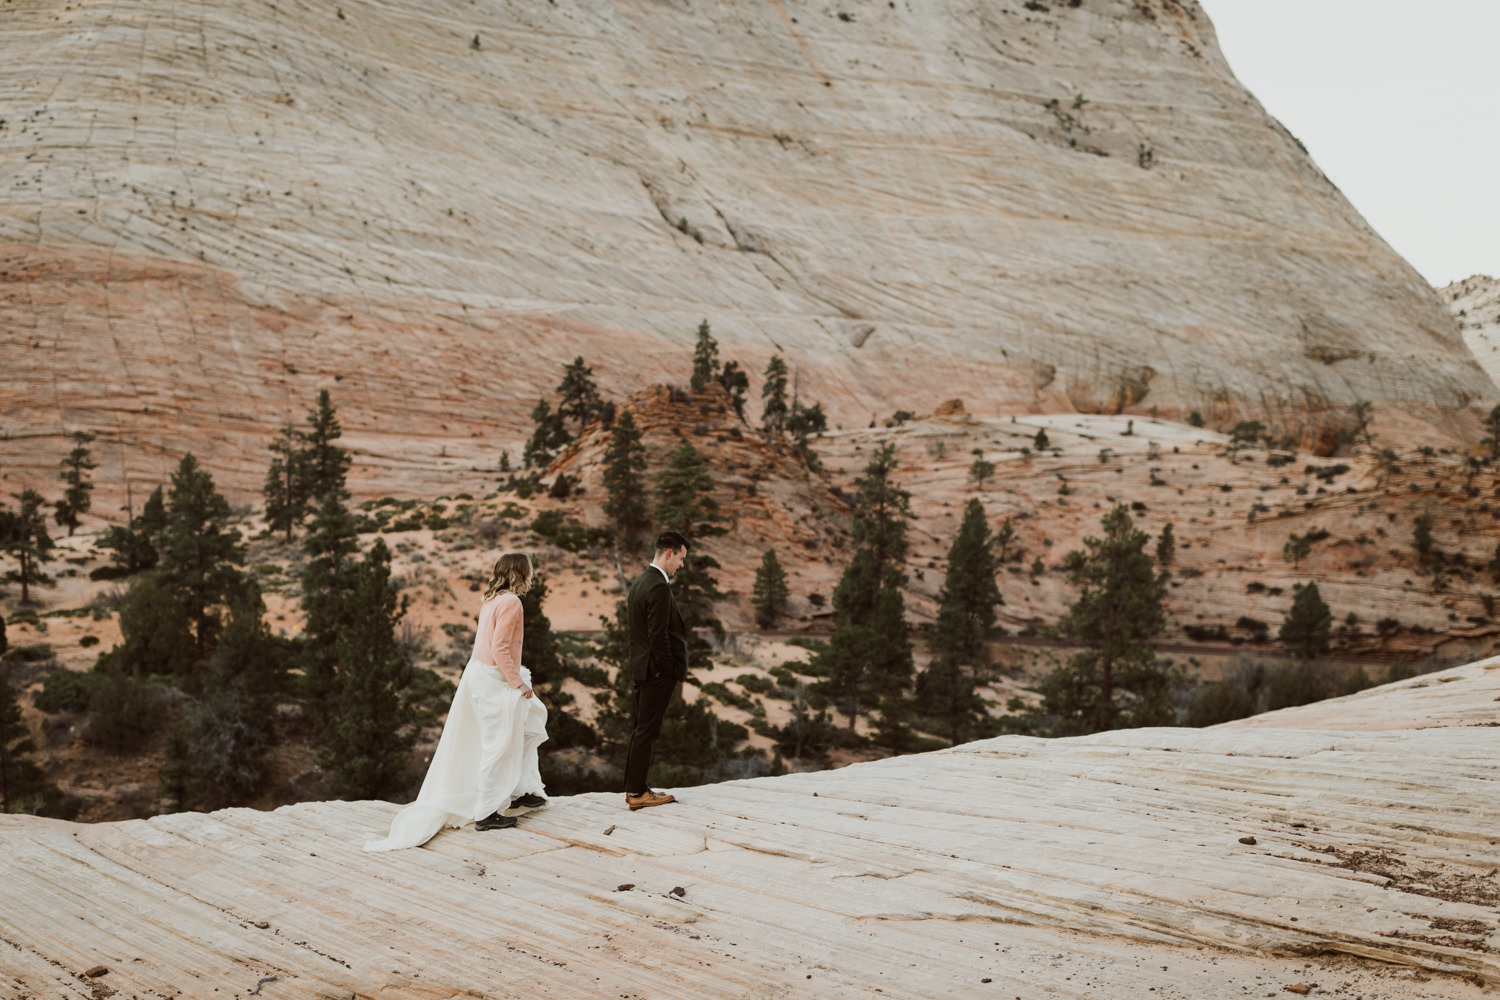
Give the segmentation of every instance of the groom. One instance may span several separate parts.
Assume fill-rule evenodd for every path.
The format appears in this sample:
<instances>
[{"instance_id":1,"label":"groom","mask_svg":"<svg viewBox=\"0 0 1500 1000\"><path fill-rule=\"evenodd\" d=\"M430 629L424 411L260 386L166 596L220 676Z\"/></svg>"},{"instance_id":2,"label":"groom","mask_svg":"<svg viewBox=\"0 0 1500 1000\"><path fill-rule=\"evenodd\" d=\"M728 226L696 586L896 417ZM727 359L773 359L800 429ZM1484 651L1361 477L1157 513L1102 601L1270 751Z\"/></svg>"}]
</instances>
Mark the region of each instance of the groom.
<instances>
[{"instance_id":1,"label":"groom","mask_svg":"<svg viewBox=\"0 0 1500 1000\"><path fill-rule=\"evenodd\" d=\"M689 543L679 532L667 531L657 536L653 562L630 586L627 601L629 644L629 665L634 683L634 717L624 773L627 806L633 810L675 802L673 795L651 791L646 782L654 745L673 694L687 675L687 635L684 621L669 587L670 581L685 559Z\"/></svg>"}]
</instances>

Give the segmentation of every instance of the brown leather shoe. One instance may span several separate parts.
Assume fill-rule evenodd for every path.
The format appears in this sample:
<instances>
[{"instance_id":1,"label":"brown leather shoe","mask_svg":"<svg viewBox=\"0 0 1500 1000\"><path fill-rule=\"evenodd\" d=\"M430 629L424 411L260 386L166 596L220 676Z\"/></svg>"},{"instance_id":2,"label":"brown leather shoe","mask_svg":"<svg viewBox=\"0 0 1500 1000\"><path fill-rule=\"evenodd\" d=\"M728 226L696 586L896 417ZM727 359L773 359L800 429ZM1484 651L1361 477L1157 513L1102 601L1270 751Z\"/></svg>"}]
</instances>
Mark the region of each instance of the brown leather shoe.
<instances>
[{"instance_id":1,"label":"brown leather shoe","mask_svg":"<svg viewBox=\"0 0 1500 1000\"><path fill-rule=\"evenodd\" d=\"M661 805L677 801L673 795L661 793L649 789L638 795L625 794L628 808L633 811L643 808Z\"/></svg>"}]
</instances>

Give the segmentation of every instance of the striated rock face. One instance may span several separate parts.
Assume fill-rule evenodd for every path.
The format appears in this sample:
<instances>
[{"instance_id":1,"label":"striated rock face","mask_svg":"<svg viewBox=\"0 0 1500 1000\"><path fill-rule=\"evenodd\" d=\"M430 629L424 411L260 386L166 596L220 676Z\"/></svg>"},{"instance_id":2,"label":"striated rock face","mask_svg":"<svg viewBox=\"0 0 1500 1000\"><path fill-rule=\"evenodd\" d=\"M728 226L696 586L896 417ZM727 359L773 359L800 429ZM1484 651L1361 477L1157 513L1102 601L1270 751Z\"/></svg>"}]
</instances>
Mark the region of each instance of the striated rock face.
<instances>
[{"instance_id":1,"label":"striated rock face","mask_svg":"<svg viewBox=\"0 0 1500 1000\"><path fill-rule=\"evenodd\" d=\"M445 0L299 5L258 0L56 3L14 0L0 29L0 89L9 96L0 133L0 454L9 478L51 482L69 430L99 431L101 497L118 495L126 478L154 485L183 450L195 449L233 493L257 487L274 427L301 414L319 386L334 388L368 491L443 492L520 440L529 406L576 353L588 357L610 392L687 375L687 346L705 316L731 356L755 372L781 350L836 421L852 425L960 395L973 413L1200 409L1212 422L1256 416L1308 435L1358 398L1431 416L1495 397L1433 292L1369 228L1297 144L1230 75L1207 17L1193 0L1110 0L821 6L795 2L476 4Z\"/></svg>"},{"instance_id":2,"label":"striated rock face","mask_svg":"<svg viewBox=\"0 0 1500 1000\"><path fill-rule=\"evenodd\" d=\"M1463 338L1483 369L1496 381L1500 383L1500 280L1484 275L1475 275L1462 281L1452 283L1440 290L1440 295L1457 321Z\"/></svg>"},{"instance_id":3,"label":"striated rock face","mask_svg":"<svg viewBox=\"0 0 1500 1000\"><path fill-rule=\"evenodd\" d=\"M7 996L54 997L191 995L345 996L570 998L602 995L684 997L1042 996L1272 996L1290 987L1354 996L1478 998L1500 985L1500 881L1493 870L1500 801L1494 793L1500 660L1424 678L1464 694L1463 726L1364 732L1341 714L1314 728L1125 731L1057 741L1010 737L832 771L683 789L680 804L631 814L616 794L559 798L508 832L444 831L424 849L368 856L358 846L397 810L389 803L321 803L86 826L0 815L0 978ZM1361 696L1386 723L1402 716L1410 685ZM1430 704L1409 713L1414 725L1434 723Z\"/></svg>"}]
</instances>

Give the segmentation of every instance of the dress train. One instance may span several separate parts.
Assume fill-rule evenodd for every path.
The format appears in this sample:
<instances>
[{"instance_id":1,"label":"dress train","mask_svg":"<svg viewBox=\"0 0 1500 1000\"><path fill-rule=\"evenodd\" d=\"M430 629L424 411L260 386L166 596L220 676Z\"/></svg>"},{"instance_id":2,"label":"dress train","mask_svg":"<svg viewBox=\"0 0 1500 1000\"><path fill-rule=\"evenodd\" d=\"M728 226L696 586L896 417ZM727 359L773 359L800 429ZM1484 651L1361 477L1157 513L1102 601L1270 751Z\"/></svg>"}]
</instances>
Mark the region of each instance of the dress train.
<instances>
[{"instance_id":1,"label":"dress train","mask_svg":"<svg viewBox=\"0 0 1500 1000\"><path fill-rule=\"evenodd\" d=\"M514 798L528 793L546 797L539 769L538 746L546 740L547 710L538 697L526 699L503 679L498 668L471 658L463 673L419 795L393 818L387 839L367 841L365 851L382 851L421 846L445 826L458 827L506 809ZM520 667L523 683L531 685L530 670Z\"/></svg>"}]
</instances>

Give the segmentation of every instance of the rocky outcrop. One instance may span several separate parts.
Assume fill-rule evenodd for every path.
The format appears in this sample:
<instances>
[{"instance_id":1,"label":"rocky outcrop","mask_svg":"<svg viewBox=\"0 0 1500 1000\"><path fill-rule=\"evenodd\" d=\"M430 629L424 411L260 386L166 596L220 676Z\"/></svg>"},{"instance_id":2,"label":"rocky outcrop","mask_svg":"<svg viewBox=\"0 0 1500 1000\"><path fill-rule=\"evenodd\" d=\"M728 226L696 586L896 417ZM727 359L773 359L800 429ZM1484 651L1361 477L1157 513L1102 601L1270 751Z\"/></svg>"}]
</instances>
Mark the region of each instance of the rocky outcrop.
<instances>
[{"instance_id":1,"label":"rocky outcrop","mask_svg":"<svg viewBox=\"0 0 1500 1000\"><path fill-rule=\"evenodd\" d=\"M1256 415L1309 436L1359 398L1430 417L1495 397L1432 291L1371 230L1292 138L1230 74L1206 15L1193 0L1125 0L817 6L771 2L550 4L185 2L56 4L19 0L6 6L0 88L10 96L0 128L0 456L9 482L51 483L69 430L98 431L100 498L123 498L125 480L154 486L183 450L194 449L237 497L258 487L274 428L300 416L319 387L334 388L366 492L441 493L460 489L521 439L530 405L580 353L612 393L685 375L694 328L707 316L726 351L753 372L782 351L808 394L849 427L960 395L972 413L1199 409L1212 423Z\"/></svg>"},{"instance_id":2,"label":"rocky outcrop","mask_svg":"<svg viewBox=\"0 0 1500 1000\"><path fill-rule=\"evenodd\" d=\"M1480 997L1500 983L1500 883L1492 867L1500 804L1493 793L1500 671L1495 660L1425 680L1466 694L1465 726L1363 732L1339 714L1318 727L1127 731L1053 741L1010 737L836 770L685 789L676 805L630 814L617 794L562 797L505 832L446 831L423 849L368 856L358 846L398 808L388 803L317 803L84 826L20 816L0 816L0 979L9 996L196 995L448 997L459 994L538 998L599 996L816 997L1279 995L1285 990L1371 997ZM1396 719L1411 692L1400 688L1365 695Z\"/></svg>"},{"instance_id":3,"label":"rocky outcrop","mask_svg":"<svg viewBox=\"0 0 1500 1000\"><path fill-rule=\"evenodd\" d=\"M1457 321L1463 338L1483 369L1496 381L1500 383L1500 280L1484 275L1475 275L1440 289L1440 295Z\"/></svg>"}]
</instances>

